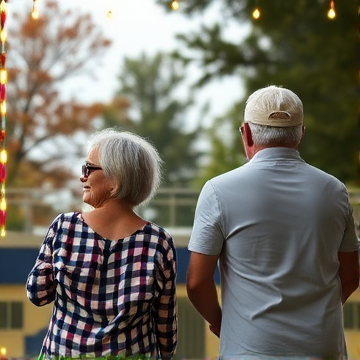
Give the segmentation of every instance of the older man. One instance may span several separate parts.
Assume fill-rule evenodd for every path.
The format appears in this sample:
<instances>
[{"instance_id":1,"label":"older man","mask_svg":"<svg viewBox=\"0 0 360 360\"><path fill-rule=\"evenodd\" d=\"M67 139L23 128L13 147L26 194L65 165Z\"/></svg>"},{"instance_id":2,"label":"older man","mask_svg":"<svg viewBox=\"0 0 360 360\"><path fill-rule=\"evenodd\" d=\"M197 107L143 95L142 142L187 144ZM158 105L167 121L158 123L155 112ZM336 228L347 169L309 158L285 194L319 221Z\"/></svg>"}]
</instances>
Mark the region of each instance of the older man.
<instances>
[{"instance_id":1,"label":"older man","mask_svg":"<svg viewBox=\"0 0 360 360\"><path fill-rule=\"evenodd\" d=\"M247 101L244 114L244 122L240 129L246 154L250 161L243 166L208 181L202 189L197 206L193 230L188 248L191 252L187 278L187 289L189 298L199 312L209 324L211 330L220 337L220 358L225 359L302 359L315 358L336 360L347 358L342 319L342 305L358 286L359 280L358 245L346 187L336 178L308 164L300 157L298 146L305 133L302 102L294 92L281 87L270 86L254 92ZM221 308L218 299L213 277L218 262L221 275Z\"/></svg>"}]
</instances>

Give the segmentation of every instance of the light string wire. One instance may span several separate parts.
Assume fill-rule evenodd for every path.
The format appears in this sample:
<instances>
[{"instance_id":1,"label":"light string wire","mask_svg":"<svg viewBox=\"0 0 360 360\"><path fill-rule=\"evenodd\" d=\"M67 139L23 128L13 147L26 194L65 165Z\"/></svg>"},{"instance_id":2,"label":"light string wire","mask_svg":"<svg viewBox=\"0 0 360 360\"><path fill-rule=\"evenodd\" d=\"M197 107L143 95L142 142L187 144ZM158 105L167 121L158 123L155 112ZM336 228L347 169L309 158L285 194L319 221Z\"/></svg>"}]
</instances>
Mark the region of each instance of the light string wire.
<instances>
[{"instance_id":1,"label":"light string wire","mask_svg":"<svg viewBox=\"0 0 360 360\"><path fill-rule=\"evenodd\" d=\"M40 17L40 13L38 9L38 3L37 5L38 0L32 0L33 3L32 8L31 15L34 20L36 20ZM109 6L109 9L106 14L107 17L110 21L113 17L113 12L111 9L111 4L112 0L111 1L108 6Z\"/></svg>"},{"instance_id":2,"label":"light string wire","mask_svg":"<svg viewBox=\"0 0 360 360\"><path fill-rule=\"evenodd\" d=\"M335 6L335 1L331 0L329 4L329 8L327 12L327 16L329 19L333 19L336 17ZM257 20L259 19L261 15L261 11L258 5L258 1L256 1L256 3L255 7L252 12L252 17L253 19ZM170 8L175 11L179 10L180 8L180 1L182 0L171 0L169 3Z\"/></svg>"},{"instance_id":3,"label":"light string wire","mask_svg":"<svg viewBox=\"0 0 360 360\"><path fill-rule=\"evenodd\" d=\"M326 14L329 19L331 20L335 19L336 15L335 6L335 2L334 0L330 0L329 7ZM254 20L258 20L260 18L261 14L260 8L258 7L258 3L256 0L256 5L252 13L252 17ZM175 1L177 0L173 0Z\"/></svg>"}]
</instances>

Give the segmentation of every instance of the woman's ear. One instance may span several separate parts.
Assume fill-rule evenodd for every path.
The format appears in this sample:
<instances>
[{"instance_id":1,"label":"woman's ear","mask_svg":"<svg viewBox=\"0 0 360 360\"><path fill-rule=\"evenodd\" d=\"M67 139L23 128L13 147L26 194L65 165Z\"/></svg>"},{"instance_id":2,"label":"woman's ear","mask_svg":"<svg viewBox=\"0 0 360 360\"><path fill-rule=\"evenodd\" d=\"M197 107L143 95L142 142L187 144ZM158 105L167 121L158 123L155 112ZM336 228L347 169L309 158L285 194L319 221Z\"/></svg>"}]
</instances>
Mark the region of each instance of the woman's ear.
<instances>
[{"instance_id":1,"label":"woman's ear","mask_svg":"<svg viewBox=\"0 0 360 360\"><path fill-rule=\"evenodd\" d=\"M118 188L117 184L115 180L111 180L109 186L109 192L112 196L116 191L117 193Z\"/></svg>"}]
</instances>

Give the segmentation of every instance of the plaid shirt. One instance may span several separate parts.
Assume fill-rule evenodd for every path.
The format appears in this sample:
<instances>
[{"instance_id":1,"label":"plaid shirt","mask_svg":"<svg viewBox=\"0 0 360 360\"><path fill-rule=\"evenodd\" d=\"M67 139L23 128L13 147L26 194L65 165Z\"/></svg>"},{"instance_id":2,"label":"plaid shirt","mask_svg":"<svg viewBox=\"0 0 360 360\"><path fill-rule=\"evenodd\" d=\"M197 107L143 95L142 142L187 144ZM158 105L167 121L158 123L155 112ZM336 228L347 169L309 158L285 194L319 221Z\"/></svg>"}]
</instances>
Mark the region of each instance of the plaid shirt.
<instances>
[{"instance_id":1,"label":"plaid shirt","mask_svg":"<svg viewBox=\"0 0 360 360\"><path fill-rule=\"evenodd\" d=\"M130 236L118 241L112 241L104 239L90 228L82 219L79 212L59 215L52 223L43 242L36 262L27 279L27 296L36 306L42 306L55 301L54 309L41 351L40 358L47 358L63 356L74 357L80 356L95 357L114 355L121 357L140 355L147 357L171 357L175 351L177 339L176 288L176 255L172 237L157 225L150 222Z\"/></svg>"}]
</instances>

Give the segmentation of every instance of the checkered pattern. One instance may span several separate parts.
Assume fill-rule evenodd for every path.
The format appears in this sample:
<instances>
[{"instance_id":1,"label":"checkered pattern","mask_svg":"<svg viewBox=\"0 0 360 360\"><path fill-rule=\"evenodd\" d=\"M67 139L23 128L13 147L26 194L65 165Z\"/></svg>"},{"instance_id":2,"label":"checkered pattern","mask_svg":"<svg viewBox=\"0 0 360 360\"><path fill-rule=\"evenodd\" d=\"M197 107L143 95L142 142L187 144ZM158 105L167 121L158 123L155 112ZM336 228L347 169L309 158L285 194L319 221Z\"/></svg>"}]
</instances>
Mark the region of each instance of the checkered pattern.
<instances>
[{"instance_id":1,"label":"checkered pattern","mask_svg":"<svg viewBox=\"0 0 360 360\"><path fill-rule=\"evenodd\" d=\"M79 212L58 215L50 226L41 248L36 262L27 279L27 296L36 306L43 306L55 300L53 314L50 321L49 329L43 343L40 358L48 358L55 356L69 356L74 357L84 355L95 357L111 355L130 356L138 354L150 357L171 357L175 351L177 340L177 324L175 283L176 279L176 253L171 236L158 226L152 223L148 223L132 235L118 241L105 240L83 222Z\"/></svg>"}]
</instances>

